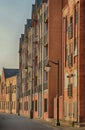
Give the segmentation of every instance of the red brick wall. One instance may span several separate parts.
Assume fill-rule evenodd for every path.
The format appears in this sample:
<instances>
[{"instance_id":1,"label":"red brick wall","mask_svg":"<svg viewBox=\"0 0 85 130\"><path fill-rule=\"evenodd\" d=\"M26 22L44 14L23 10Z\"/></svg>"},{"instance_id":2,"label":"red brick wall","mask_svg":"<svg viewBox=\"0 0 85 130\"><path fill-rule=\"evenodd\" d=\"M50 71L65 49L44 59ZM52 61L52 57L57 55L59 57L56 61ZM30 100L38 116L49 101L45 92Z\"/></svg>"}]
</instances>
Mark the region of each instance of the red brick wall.
<instances>
[{"instance_id":1,"label":"red brick wall","mask_svg":"<svg viewBox=\"0 0 85 130\"><path fill-rule=\"evenodd\" d=\"M48 20L48 50L49 60L55 61L55 63L58 59L59 61L59 84L60 90L61 90L62 90L61 83L61 79L62 81L61 76L61 27L62 19L61 21L62 15L62 0L49 0L48 5L49 6L48 9L49 12L48 17L49 17ZM49 95L48 106L49 104L48 109L48 111L49 117L53 117L54 116L53 113L54 113L53 110L53 102L55 95L56 97L56 93L57 87L56 89L58 78L57 80L58 75L57 77L58 72L57 74L57 69L58 69L56 65L51 64L51 69L49 73L49 85L48 83L49 89ZM62 93L60 93L61 96ZM62 91L59 91L61 92L62 92Z\"/></svg>"},{"instance_id":2,"label":"red brick wall","mask_svg":"<svg viewBox=\"0 0 85 130\"><path fill-rule=\"evenodd\" d=\"M57 117L57 107L56 109L57 104L56 97L54 99L54 119L58 118Z\"/></svg>"},{"instance_id":3,"label":"red brick wall","mask_svg":"<svg viewBox=\"0 0 85 130\"><path fill-rule=\"evenodd\" d=\"M62 119L63 119L63 99L62 95L59 99L59 118Z\"/></svg>"},{"instance_id":4,"label":"red brick wall","mask_svg":"<svg viewBox=\"0 0 85 130\"><path fill-rule=\"evenodd\" d=\"M62 121L63 115L63 98L62 95L59 99L59 119L61 119ZM57 116L57 100L55 96L54 101L54 117L56 120Z\"/></svg>"},{"instance_id":5,"label":"red brick wall","mask_svg":"<svg viewBox=\"0 0 85 130\"><path fill-rule=\"evenodd\" d=\"M79 49L80 53L80 64L79 68L80 72L80 77L79 78L80 84L79 88L80 86L80 93L79 91L80 95L80 121L85 121L85 0L81 0L80 3L80 48L79 46L80 50Z\"/></svg>"}]
</instances>

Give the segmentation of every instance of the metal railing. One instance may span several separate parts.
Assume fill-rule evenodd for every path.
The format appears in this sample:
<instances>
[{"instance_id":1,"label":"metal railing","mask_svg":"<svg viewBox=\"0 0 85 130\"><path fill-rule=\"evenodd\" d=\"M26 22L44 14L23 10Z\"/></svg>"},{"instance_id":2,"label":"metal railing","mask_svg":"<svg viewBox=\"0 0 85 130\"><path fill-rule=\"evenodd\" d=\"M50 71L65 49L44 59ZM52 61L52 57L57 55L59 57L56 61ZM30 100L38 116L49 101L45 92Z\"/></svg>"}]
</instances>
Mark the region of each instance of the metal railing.
<instances>
[{"instance_id":1,"label":"metal railing","mask_svg":"<svg viewBox=\"0 0 85 130\"><path fill-rule=\"evenodd\" d=\"M72 83L68 84L68 96L71 97L72 97L72 84L70 84Z\"/></svg>"}]
</instances>

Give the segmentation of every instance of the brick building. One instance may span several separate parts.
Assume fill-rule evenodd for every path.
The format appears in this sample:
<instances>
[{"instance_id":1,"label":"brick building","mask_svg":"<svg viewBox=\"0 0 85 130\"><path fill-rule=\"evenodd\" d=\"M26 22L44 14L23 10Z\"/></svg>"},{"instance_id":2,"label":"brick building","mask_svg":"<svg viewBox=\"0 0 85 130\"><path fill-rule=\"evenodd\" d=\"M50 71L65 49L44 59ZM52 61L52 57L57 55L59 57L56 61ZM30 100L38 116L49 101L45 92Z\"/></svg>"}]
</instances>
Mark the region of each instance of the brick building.
<instances>
[{"instance_id":1,"label":"brick building","mask_svg":"<svg viewBox=\"0 0 85 130\"><path fill-rule=\"evenodd\" d=\"M20 40L19 55L21 84L20 111L21 113L30 117L47 119L45 118L57 118L59 113L59 119L68 122L74 123L85 122L84 112L85 113L84 107L85 109L84 90L84 59L84 51L85 31L84 33L85 23L84 18L85 4L84 0L35 0L35 2L32 6L32 11L31 22L29 19L25 27L25 31L23 35L22 34ZM45 68L48 63L50 64L51 68L48 73ZM59 101L59 108L58 110L57 101ZM31 26L29 26L29 21ZM25 55L26 51L28 53ZM59 96L59 100L57 100L58 98ZM59 64L54 64L57 63Z\"/></svg>"},{"instance_id":2,"label":"brick building","mask_svg":"<svg viewBox=\"0 0 85 130\"><path fill-rule=\"evenodd\" d=\"M85 72L85 61L84 63L85 51L84 43L85 41L85 30L84 32L85 24L85 20L84 16L85 8L85 1L83 0L68 0L70 1L65 1L62 12L62 29L63 35L62 39L63 43L62 50L63 57L62 55L63 65L63 81L62 79L64 94L64 115L63 113L64 120L76 123L80 123L85 122L85 86L84 88L85 82L84 76Z\"/></svg>"},{"instance_id":3,"label":"brick building","mask_svg":"<svg viewBox=\"0 0 85 130\"><path fill-rule=\"evenodd\" d=\"M17 95L20 93L17 93L17 75L19 72L19 70L17 69L13 69L3 68L1 78L0 94L1 97L0 98L0 110L1 112L12 113L16 114L17 112L17 108L18 106L17 105L17 100L18 102L17 97Z\"/></svg>"},{"instance_id":4,"label":"brick building","mask_svg":"<svg viewBox=\"0 0 85 130\"><path fill-rule=\"evenodd\" d=\"M25 83L28 82L28 94L27 98L28 102L27 107L28 105L28 117L29 115L29 111L31 108L34 119L35 118L39 117L42 118L56 118L56 106L56 101L57 89L58 87L62 90L62 88L61 79L62 81L61 74L61 53L62 55L61 48L61 44L62 46L61 39L62 35L61 31L62 25L62 1L60 0L59 2L54 0L52 2L49 0L35 0L35 4L32 5L32 14L31 19L32 19L30 28L28 28L28 42L24 42L25 38L26 32L24 34L21 38L20 40L19 55L21 79L21 88L22 92L20 100L21 112L22 110L23 104L24 101L25 103L25 99L23 97L23 101L21 101L24 94L23 92L25 88ZM51 70L48 72L45 71L45 65L50 61L48 60L57 61L55 62L59 61L59 70L57 66L51 63ZM27 46L25 52L23 50L23 46L25 46L25 44L28 45L28 60L27 58L28 64L27 61L24 68L23 66L23 62L26 61L26 57L25 53L27 50ZM61 91L60 91L59 96L60 94L60 100L61 104L60 109L60 116L62 119L62 91ZM25 75L22 74L22 70L24 74L25 72L25 67L27 67L28 79L23 83L23 78L25 78ZM56 84L58 84L58 75L57 77L58 72L59 71L59 86ZM25 111L25 109L23 109L24 112L23 113L21 113L25 115L27 114L24 114ZM23 55L25 55L24 59L23 60ZM57 22L57 26L56 24ZM30 103L29 101L30 99Z\"/></svg>"},{"instance_id":5,"label":"brick building","mask_svg":"<svg viewBox=\"0 0 85 130\"><path fill-rule=\"evenodd\" d=\"M29 76L28 76L30 72L29 73L28 63L28 61L30 65L30 61L29 58L31 58L30 50L31 52L33 51L27 48L29 48L28 45L30 44L31 36L30 38L31 19L28 19L26 24L25 27L24 34L21 35L19 47L19 62L20 76L20 114L23 115L28 115L29 111L28 113L28 99L29 101L28 96L30 92L29 89L30 85L29 87L29 81L30 80ZM29 80L27 79L29 78Z\"/></svg>"}]
</instances>

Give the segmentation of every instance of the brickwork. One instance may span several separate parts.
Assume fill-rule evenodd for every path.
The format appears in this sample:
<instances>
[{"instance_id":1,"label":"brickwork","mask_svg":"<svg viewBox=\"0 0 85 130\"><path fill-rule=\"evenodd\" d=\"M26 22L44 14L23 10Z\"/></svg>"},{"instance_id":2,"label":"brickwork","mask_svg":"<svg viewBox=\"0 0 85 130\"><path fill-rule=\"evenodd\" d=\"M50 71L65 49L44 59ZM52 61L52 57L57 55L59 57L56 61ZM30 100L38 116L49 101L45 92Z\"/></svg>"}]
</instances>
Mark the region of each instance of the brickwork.
<instances>
[{"instance_id":1,"label":"brickwork","mask_svg":"<svg viewBox=\"0 0 85 130\"><path fill-rule=\"evenodd\" d=\"M27 102L29 99L28 105L31 109L31 106L34 101L33 117L36 118L57 118L57 100L56 96L59 96L59 119L62 120L74 122L81 122L85 121L85 119L83 115L85 113L84 108L85 108L84 91L84 83L85 85L84 76L84 59L85 55L84 52L85 31L82 29L85 28L85 22L84 18L85 6L84 0L49 0L41 2L39 6L36 0L32 7L32 15L31 20L32 18L31 26L31 30L29 34L29 28L27 33L26 30L24 34L26 37L28 32L28 40L30 36L31 38L31 44L29 44L29 39L27 42L25 38L24 36L24 39L20 45L22 51L24 47L23 43L26 41L26 47L28 46L28 63L24 61L26 61L26 56L23 60L24 53L20 53L20 62L21 84L21 94L20 103L22 104L22 108L24 107L24 103L22 102ZM25 82L22 83L22 79L25 77L23 63L29 66L31 64L32 68L27 70L29 75L28 79L26 79L27 85L27 90L29 93L27 100L24 92L25 86ZM51 67L50 71L46 73L44 69L48 63L48 61L51 66ZM58 62L60 64L54 64L50 61ZM26 112L23 108L23 114L26 115L27 111ZM32 53L32 57L30 58L29 59L30 55L29 53ZM35 110L35 106L37 103L36 112ZM29 83L29 80L32 80L32 83ZM28 113L29 113L30 109L29 108Z\"/></svg>"},{"instance_id":2,"label":"brickwork","mask_svg":"<svg viewBox=\"0 0 85 130\"><path fill-rule=\"evenodd\" d=\"M17 110L16 112L17 108L17 97L19 93L17 91L17 79L18 69L9 69L3 68L1 78L1 80L0 91L1 89L0 93L1 91L0 96L1 96L0 99L0 110L1 112L12 113L16 114Z\"/></svg>"},{"instance_id":3,"label":"brickwork","mask_svg":"<svg viewBox=\"0 0 85 130\"><path fill-rule=\"evenodd\" d=\"M61 31L62 15L62 0L58 1L52 0L54 1L51 1L49 0L48 5L48 9L49 11L48 16L49 14L48 31L48 54L49 60L51 60L57 62L59 59L59 75L58 74L58 66L51 64L51 69L49 73L49 77L48 82L49 88L48 92L49 90L48 104L50 104L49 107L49 112L48 110L49 116L49 117L53 117L53 103L52 105L53 99L56 95L57 91L57 87L60 87L59 88L60 95L62 95L62 90L61 79L62 81L61 74L61 52L62 54L61 49L61 44L62 46L61 39L62 35ZM57 85L58 83L57 84L58 80L58 78L57 77L59 76L59 82L59 86Z\"/></svg>"},{"instance_id":4,"label":"brickwork","mask_svg":"<svg viewBox=\"0 0 85 130\"><path fill-rule=\"evenodd\" d=\"M64 80L64 115L66 116L63 118L69 121L84 122L85 120L84 113L85 113L84 109L85 110L84 89L85 80L84 79L84 60L83 60L85 56L84 52L85 52L84 48L84 44L83 44L85 40L85 32L83 29L85 26L84 14L85 8L85 1L70 0L66 6L64 6L63 11L63 31L63 48L61 49L65 48L63 54L64 54L63 65L64 70L63 74ZM67 60L66 57L67 54L69 59L69 53L70 54L71 52L72 50L73 56L72 54L72 59L71 66L69 66L69 60L68 58ZM72 37L70 37L69 30L70 23L71 21L73 25L72 30ZM70 86L70 91L69 88L69 84L73 84L72 85L72 94L70 98L69 95L69 91L71 95L71 85ZM75 45L77 45L76 48L77 46L76 50L77 50L75 54ZM66 26L68 26L68 30L66 30ZM72 46L70 48L70 46L72 42ZM67 112L67 114L65 110L69 111ZM68 88L67 86L68 83ZM77 38L77 42L76 40Z\"/></svg>"},{"instance_id":5,"label":"brickwork","mask_svg":"<svg viewBox=\"0 0 85 130\"><path fill-rule=\"evenodd\" d=\"M80 58L79 61L80 65L79 63L80 67L79 65L79 75L80 73L79 80L79 85L80 83L79 90L80 96L79 100L80 104L80 121L83 122L81 121L85 122L85 116L84 118L85 112L85 86L84 88L85 84L85 79L84 74L85 76L85 70L84 72L85 68L85 64L84 60L85 56L85 49L84 45L85 39L85 30L84 32L85 24L85 14L84 16L85 8L85 1L83 0L81 1L80 2L80 39L79 37L80 42L79 46L79 50L80 54L79 52L80 57L78 58Z\"/></svg>"},{"instance_id":6,"label":"brickwork","mask_svg":"<svg viewBox=\"0 0 85 130\"><path fill-rule=\"evenodd\" d=\"M34 93L30 93L29 98L31 102L37 100L38 104L38 110L37 112L33 111L33 116L37 118L37 117L46 118L54 118L54 114L53 110L56 109L58 108L55 108L53 109L54 105L54 98L58 92L57 91L59 87L59 95L62 95L62 88L61 79L62 81L61 74L62 71L61 66L62 63L61 58L61 53L62 55L61 46L62 44L61 39L62 35L61 31L62 27L62 0L58 1L52 0L54 1L49 0L42 2L40 5L40 7L37 7L37 0L33 6L32 4L32 24L31 22L33 32L29 35L29 28L28 31L28 40L30 35L32 35L32 40L31 44L32 46L32 50L30 49L29 51L29 39L28 42L28 67L31 63L29 58L29 54L31 50L32 52L32 58L31 56L33 70L32 73L31 77L29 76L28 83L28 87L29 89L31 88L33 92ZM20 44L19 52L20 56L20 63L21 83L21 97L20 104L21 102L25 102L25 98L23 98L24 91L22 90L25 89L25 84L21 82L25 76L23 68L24 69L23 65L25 61L25 59L23 59L24 53L25 52L22 52L25 42L24 44L25 36L24 38ZM46 65L49 60L56 61L56 62L59 61L59 66L51 64L52 67L51 68L50 72L46 73L44 70L45 65ZM32 78L32 84L29 83L29 82ZM36 98L35 94L39 95ZM23 107L24 104L22 103L22 107ZM29 71L28 74L30 71L30 69L27 70ZM31 107L31 104L28 105ZM59 72L58 74L58 70L59 68ZM58 78L59 76L59 80L58 82ZM61 117L62 119L62 115L61 113ZM46 92L46 93L43 92L47 91ZM45 100L45 105L44 103ZM46 106L47 103L47 108ZM59 86L58 84L59 82Z\"/></svg>"}]
</instances>

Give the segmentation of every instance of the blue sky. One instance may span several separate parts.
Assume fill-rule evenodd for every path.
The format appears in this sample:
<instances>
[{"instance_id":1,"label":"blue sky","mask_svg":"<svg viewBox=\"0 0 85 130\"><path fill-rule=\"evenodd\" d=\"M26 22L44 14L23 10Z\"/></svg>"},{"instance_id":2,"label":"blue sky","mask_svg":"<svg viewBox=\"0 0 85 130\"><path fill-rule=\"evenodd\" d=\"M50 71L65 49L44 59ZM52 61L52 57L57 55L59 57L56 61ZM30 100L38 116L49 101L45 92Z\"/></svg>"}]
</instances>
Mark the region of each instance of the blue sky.
<instances>
[{"instance_id":1,"label":"blue sky","mask_svg":"<svg viewBox=\"0 0 85 130\"><path fill-rule=\"evenodd\" d=\"M26 18L27 19L31 17L32 4L34 4L35 0L0 0L0 75L2 71L2 69L3 67L8 68L14 68L18 67L18 61L19 57L18 53L19 47L19 40L21 33L24 33L24 26L26 22Z\"/></svg>"}]
</instances>

